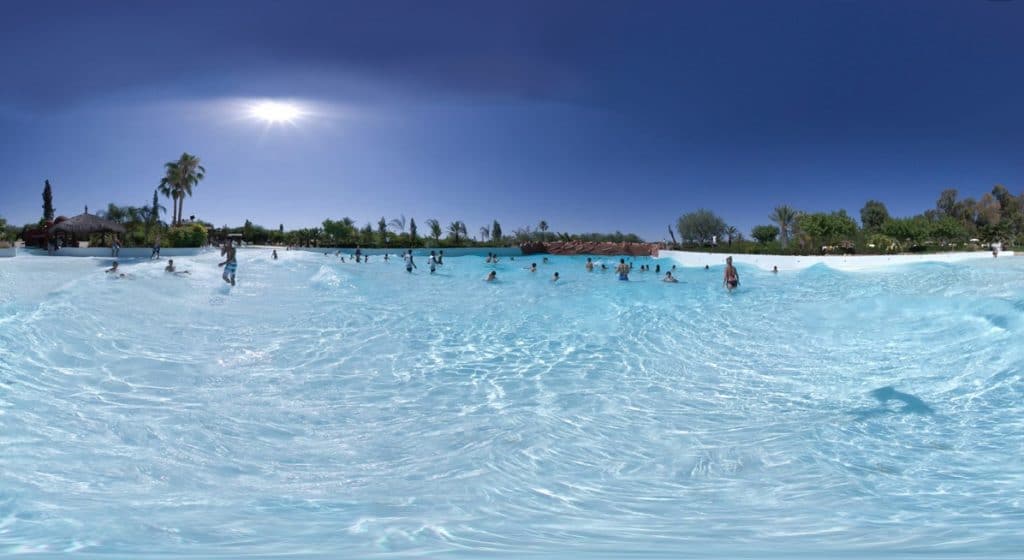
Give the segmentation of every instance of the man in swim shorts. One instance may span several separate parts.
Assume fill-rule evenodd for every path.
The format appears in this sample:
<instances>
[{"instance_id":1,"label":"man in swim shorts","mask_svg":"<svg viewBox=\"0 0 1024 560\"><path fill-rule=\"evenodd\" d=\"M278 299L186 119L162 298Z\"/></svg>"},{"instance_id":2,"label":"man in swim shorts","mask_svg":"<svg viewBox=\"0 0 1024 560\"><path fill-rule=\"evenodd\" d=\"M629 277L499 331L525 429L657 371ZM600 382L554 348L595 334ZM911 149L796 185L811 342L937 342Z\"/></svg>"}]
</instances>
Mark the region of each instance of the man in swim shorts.
<instances>
[{"instance_id":1,"label":"man in swim shorts","mask_svg":"<svg viewBox=\"0 0 1024 560\"><path fill-rule=\"evenodd\" d=\"M678 280L673 276L671 271L666 271L666 273L663 279L663 282L672 283L678 283Z\"/></svg>"},{"instance_id":2,"label":"man in swim shorts","mask_svg":"<svg viewBox=\"0 0 1024 560\"><path fill-rule=\"evenodd\" d=\"M222 255L226 255L226 260L223 262L218 264L218 266L224 266L224 271L221 279L235 287L235 276L237 268L236 254L236 250L231 241L228 241L226 246L222 250Z\"/></svg>"},{"instance_id":3,"label":"man in swim shorts","mask_svg":"<svg viewBox=\"0 0 1024 560\"><path fill-rule=\"evenodd\" d=\"M732 256L726 258L726 265L723 278L723 284L727 289L730 292L739 286L739 278L738 273L732 263Z\"/></svg>"},{"instance_id":4,"label":"man in swim shorts","mask_svg":"<svg viewBox=\"0 0 1024 560\"><path fill-rule=\"evenodd\" d=\"M586 261L586 269L589 273L593 271L594 265L591 258L589 256Z\"/></svg>"},{"instance_id":5,"label":"man in swim shorts","mask_svg":"<svg viewBox=\"0 0 1024 560\"><path fill-rule=\"evenodd\" d=\"M414 268L417 268L413 260L413 254L410 248L406 253L404 258L407 272L411 273Z\"/></svg>"},{"instance_id":6,"label":"man in swim shorts","mask_svg":"<svg viewBox=\"0 0 1024 560\"><path fill-rule=\"evenodd\" d=\"M625 263L624 259L620 259L620 263L616 266L616 272L620 281L629 281L628 275L630 270L630 266Z\"/></svg>"}]
</instances>

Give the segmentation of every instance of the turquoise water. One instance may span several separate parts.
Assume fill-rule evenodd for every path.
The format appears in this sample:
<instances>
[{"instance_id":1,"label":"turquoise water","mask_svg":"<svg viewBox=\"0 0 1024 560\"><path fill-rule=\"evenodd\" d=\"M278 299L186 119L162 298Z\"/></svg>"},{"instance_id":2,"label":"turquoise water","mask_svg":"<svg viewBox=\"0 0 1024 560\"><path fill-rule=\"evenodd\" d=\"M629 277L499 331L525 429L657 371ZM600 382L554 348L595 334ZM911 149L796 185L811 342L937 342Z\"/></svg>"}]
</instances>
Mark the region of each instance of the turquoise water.
<instances>
[{"instance_id":1,"label":"turquoise water","mask_svg":"<svg viewBox=\"0 0 1024 560\"><path fill-rule=\"evenodd\" d=\"M721 289L721 270L682 269L678 286L657 282L652 271L618 283L610 271L586 273L581 258L555 257L534 276L520 268L536 258L503 259L495 285L481 281L489 267L480 257L449 258L437 274L406 274L400 263L345 264L316 253L283 252L275 263L264 250L241 250L237 288L221 283L216 253L174 260L190 277L166 276L161 263L122 261L126 279L106 278L107 260L21 256L0 261L0 550L13 556L30 552L233 557L285 554L343 557L443 557L800 556L1012 557L1024 550L1024 259L992 259L957 265L920 265L846 274L821 267L777 275L740 267L743 286L730 296ZM564 279L555 285L547 279L556 269Z\"/></svg>"}]
</instances>

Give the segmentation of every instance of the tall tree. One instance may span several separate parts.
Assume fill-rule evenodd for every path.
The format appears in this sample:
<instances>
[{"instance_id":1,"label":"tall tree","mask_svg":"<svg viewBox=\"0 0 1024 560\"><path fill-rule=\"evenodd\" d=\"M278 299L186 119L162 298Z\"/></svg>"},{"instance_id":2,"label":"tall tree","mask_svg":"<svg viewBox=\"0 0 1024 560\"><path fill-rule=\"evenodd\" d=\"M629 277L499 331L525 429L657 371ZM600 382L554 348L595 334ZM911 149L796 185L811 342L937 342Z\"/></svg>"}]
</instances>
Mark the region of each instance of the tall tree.
<instances>
[{"instance_id":1,"label":"tall tree","mask_svg":"<svg viewBox=\"0 0 1024 560\"><path fill-rule=\"evenodd\" d=\"M937 210L946 216L956 217L956 211L958 192L956 189L944 189L941 193L936 203Z\"/></svg>"},{"instance_id":2,"label":"tall tree","mask_svg":"<svg viewBox=\"0 0 1024 560\"><path fill-rule=\"evenodd\" d=\"M775 240L779 233L779 227L772 225L758 225L753 228L751 232L752 236L761 244L766 244Z\"/></svg>"},{"instance_id":3,"label":"tall tree","mask_svg":"<svg viewBox=\"0 0 1024 560\"><path fill-rule=\"evenodd\" d=\"M682 238L701 244L709 243L714 238L722 235L726 230L726 224L722 219L709 210L700 209L696 211L683 215L678 219L677 228Z\"/></svg>"},{"instance_id":4,"label":"tall tree","mask_svg":"<svg viewBox=\"0 0 1024 560\"><path fill-rule=\"evenodd\" d=\"M541 219L538 225L538 229L542 232L542 241L546 239L546 233L549 228L549 226L545 219Z\"/></svg>"},{"instance_id":5,"label":"tall tree","mask_svg":"<svg viewBox=\"0 0 1024 560\"><path fill-rule=\"evenodd\" d=\"M405 233L406 229L406 219L404 215L400 215L400 218L393 219L389 222L389 226L394 229L396 233Z\"/></svg>"},{"instance_id":6,"label":"tall tree","mask_svg":"<svg viewBox=\"0 0 1024 560\"><path fill-rule=\"evenodd\" d=\"M890 217L886 207L882 202L875 200L868 200L860 211L861 223L865 231L872 232L877 232L881 227Z\"/></svg>"},{"instance_id":7,"label":"tall tree","mask_svg":"<svg viewBox=\"0 0 1024 560\"><path fill-rule=\"evenodd\" d=\"M727 235L728 242L728 246L731 247L733 240L737 236L739 232L737 228L733 226L727 226L725 230L725 234Z\"/></svg>"},{"instance_id":8,"label":"tall tree","mask_svg":"<svg viewBox=\"0 0 1024 560\"><path fill-rule=\"evenodd\" d=\"M411 246L417 246L417 228L416 223L414 218L409 218L409 238Z\"/></svg>"},{"instance_id":9,"label":"tall tree","mask_svg":"<svg viewBox=\"0 0 1024 560\"><path fill-rule=\"evenodd\" d=\"M51 185L48 180L45 180L43 194L42 192L43 204L43 208L44 212L43 217L44 222L52 222L54 219L55 211L53 205Z\"/></svg>"},{"instance_id":10,"label":"tall tree","mask_svg":"<svg viewBox=\"0 0 1024 560\"><path fill-rule=\"evenodd\" d=\"M768 218L772 221L777 224L780 230L780 241L783 247L787 246L792 228L797 216L797 211L788 205L783 204L775 207L775 208Z\"/></svg>"},{"instance_id":11,"label":"tall tree","mask_svg":"<svg viewBox=\"0 0 1024 560\"><path fill-rule=\"evenodd\" d=\"M442 229L440 223L437 219L431 218L427 222L431 235L434 239L435 245L439 243L439 240L442 234Z\"/></svg>"},{"instance_id":12,"label":"tall tree","mask_svg":"<svg viewBox=\"0 0 1024 560\"><path fill-rule=\"evenodd\" d=\"M161 193L172 199L174 206L172 218L172 225L180 224L183 211L183 203L185 198L192 195L192 190L205 176L205 169L200 163L199 158L186 152L177 161L167 162L165 166L165 175L158 188Z\"/></svg>"},{"instance_id":13,"label":"tall tree","mask_svg":"<svg viewBox=\"0 0 1024 560\"><path fill-rule=\"evenodd\" d=\"M450 223L448 227L449 236L452 238L454 244L458 245L460 241L460 236L465 237L467 234L467 229L464 222L457 220Z\"/></svg>"},{"instance_id":14,"label":"tall tree","mask_svg":"<svg viewBox=\"0 0 1024 560\"><path fill-rule=\"evenodd\" d=\"M486 226L481 226L479 230L480 237L480 241L483 242L487 241L490 236L490 228Z\"/></svg>"},{"instance_id":15,"label":"tall tree","mask_svg":"<svg viewBox=\"0 0 1024 560\"><path fill-rule=\"evenodd\" d=\"M500 223L496 220L494 220L490 229L491 238L493 242L497 243L501 243L503 238L502 231Z\"/></svg>"},{"instance_id":16,"label":"tall tree","mask_svg":"<svg viewBox=\"0 0 1024 560\"><path fill-rule=\"evenodd\" d=\"M381 245L386 247L388 240L388 227L387 222L383 216L382 216L378 222L378 233L380 240Z\"/></svg>"}]
</instances>

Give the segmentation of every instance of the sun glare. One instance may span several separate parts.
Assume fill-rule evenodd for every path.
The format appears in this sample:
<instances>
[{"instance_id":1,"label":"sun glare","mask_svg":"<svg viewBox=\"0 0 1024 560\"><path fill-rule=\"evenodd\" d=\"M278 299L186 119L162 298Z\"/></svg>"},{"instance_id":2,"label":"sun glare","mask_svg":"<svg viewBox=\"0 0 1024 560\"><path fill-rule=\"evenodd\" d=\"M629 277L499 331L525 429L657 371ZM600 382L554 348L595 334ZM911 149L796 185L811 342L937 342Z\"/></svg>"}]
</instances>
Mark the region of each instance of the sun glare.
<instances>
[{"instance_id":1,"label":"sun glare","mask_svg":"<svg viewBox=\"0 0 1024 560\"><path fill-rule=\"evenodd\" d=\"M250 109L251 116L269 124L284 123L293 123L303 115L303 111L297 105L289 103L272 101L264 101L253 105Z\"/></svg>"}]
</instances>

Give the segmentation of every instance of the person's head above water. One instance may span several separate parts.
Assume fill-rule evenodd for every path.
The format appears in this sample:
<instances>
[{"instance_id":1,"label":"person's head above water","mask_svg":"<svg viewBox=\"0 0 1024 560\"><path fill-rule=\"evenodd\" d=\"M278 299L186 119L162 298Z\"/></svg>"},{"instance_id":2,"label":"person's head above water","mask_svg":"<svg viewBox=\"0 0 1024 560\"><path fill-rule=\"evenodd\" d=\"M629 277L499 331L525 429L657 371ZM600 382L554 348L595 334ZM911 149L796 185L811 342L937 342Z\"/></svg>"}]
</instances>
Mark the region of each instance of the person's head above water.
<instances>
[{"instance_id":1,"label":"person's head above water","mask_svg":"<svg viewBox=\"0 0 1024 560\"><path fill-rule=\"evenodd\" d=\"M537 263L533 262L535 263L532 263L530 269L532 270L530 271L535 271L537 267Z\"/></svg>"},{"instance_id":2,"label":"person's head above water","mask_svg":"<svg viewBox=\"0 0 1024 560\"><path fill-rule=\"evenodd\" d=\"M496 279L496 271L491 270L493 271L490 271L486 278L487 281L492 281Z\"/></svg>"},{"instance_id":3,"label":"person's head above water","mask_svg":"<svg viewBox=\"0 0 1024 560\"><path fill-rule=\"evenodd\" d=\"M559 280L560 277L558 272L557 271L553 273L552 280L555 281Z\"/></svg>"}]
</instances>

